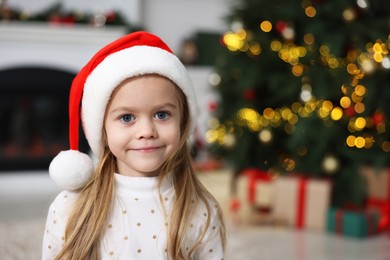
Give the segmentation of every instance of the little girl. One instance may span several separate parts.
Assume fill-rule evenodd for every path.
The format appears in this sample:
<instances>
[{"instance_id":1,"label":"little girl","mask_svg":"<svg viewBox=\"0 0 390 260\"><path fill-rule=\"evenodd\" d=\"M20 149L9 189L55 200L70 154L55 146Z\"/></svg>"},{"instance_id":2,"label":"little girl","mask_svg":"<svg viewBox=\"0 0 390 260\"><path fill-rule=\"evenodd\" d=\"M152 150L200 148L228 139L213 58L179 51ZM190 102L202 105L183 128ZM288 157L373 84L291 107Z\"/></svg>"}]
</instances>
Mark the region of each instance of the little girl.
<instances>
[{"instance_id":1,"label":"little girl","mask_svg":"<svg viewBox=\"0 0 390 260\"><path fill-rule=\"evenodd\" d=\"M70 150L59 153L50 164L49 171L52 178L63 190L50 206L43 243L43 259L223 259L225 239L225 230L219 205L199 181L192 167L188 140L196 124L197 105L193 88L184 66L161 39L147 32L134 32L111 43L99 51L82 69L72 83L69 105L70 124L69 129ZM89 156L78 151L78 140L80 117L86 138L97 161L94 166Z\"/></svg>"}]
</instances>

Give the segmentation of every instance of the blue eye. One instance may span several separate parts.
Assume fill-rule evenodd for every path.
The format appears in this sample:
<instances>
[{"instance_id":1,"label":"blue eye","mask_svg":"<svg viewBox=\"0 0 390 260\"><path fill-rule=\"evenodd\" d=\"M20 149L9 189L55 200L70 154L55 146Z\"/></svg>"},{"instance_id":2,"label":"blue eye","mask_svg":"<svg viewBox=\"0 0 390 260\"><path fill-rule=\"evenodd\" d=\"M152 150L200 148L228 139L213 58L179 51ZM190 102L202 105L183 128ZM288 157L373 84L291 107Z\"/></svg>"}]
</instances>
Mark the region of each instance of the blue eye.
<instances>
[{"instance_id":1,"label":"blue eye","mask_svg":"<svg viewBox=\"0 0 390 260\"><path fill-rule=\"evenodd\" d=\"M159 119L160 120L164 120L168 118L169 118L170 114L168 112L164 111L160 111L155 114L155 118Z\"/></svg>"},{"instance_id":2,"label":"blue eye","mask_svg":"<svg viewBox=\"0 0 390 260\"><path fill-rule=\"evenodd\" d=\"M120 119L122 122L127 123L128 123L134 120L135 119L133 115L127 114L122 116L121 115Z\"/></svg>"}]
</instances>

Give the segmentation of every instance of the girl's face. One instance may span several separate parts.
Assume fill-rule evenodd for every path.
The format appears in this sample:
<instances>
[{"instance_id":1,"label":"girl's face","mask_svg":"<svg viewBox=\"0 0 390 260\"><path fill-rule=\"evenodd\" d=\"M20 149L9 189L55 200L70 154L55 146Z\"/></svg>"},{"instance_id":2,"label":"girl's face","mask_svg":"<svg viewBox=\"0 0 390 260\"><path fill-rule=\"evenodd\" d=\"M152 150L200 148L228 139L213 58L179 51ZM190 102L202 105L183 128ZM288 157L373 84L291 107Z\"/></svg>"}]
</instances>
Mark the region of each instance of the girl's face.
<instances>
[{"instance_id":1,"label":"girl's face","mask_svg":"<svg viewBox=\"0 0 390 260\"><path fill-rule=\"evenodd\" d=\"M180 129L181 113L176 86L172 82L165 78L157 75L146 75L148 76L135 77L127 80L123 83L114 91L106 110L105 128L108 146L111 151L117 160L117 167L120 174L131 176L155 176L159 174L159 169L161 166L178 146L180 138Z\"/></svg>"}]
</instances>

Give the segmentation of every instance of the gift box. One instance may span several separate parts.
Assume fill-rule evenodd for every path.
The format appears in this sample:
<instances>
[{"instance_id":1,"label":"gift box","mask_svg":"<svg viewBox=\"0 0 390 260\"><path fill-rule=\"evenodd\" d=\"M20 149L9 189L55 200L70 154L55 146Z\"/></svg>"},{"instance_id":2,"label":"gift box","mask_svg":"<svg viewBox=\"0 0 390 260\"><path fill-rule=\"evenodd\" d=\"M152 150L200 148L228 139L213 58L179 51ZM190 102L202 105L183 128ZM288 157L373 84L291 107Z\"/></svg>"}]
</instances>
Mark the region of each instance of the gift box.
<instances>
[{"instance_id":1,"label":"gift box","mask_svg":"<svg viewBox=\"0 0 390 260\"><path fill-rule=\"evenodd\" d=\"M366 181L367 187L367 199L365 207L372 210L376 210L379 215L379 224L378 231L390 230L390 169L377 168L373 167L365 166L360 169L360 173Z\"/></svg>"},{"instance_id":2,"label":"gift box","mask_svg":"<svg viewBox=\"0 0 390 260\"><path fill-rule=\"evenodd\" d=\"M255 207L261 207L263 208L271 206L273 194L273 185L272 178L265 172L261 170L257 169L248 169L241 172L237 179L236 194L237 198L241 201L242 204L248 204Z\"/></svg>"},{"instance_id":3,"label":"gift box","mask_svg":"<svg viewBox=\"0 0 390 260\"><path fill-rule=\"evenodd\" d=\"M331 182L327 180L312 179L301 177L288 177L282 176L274 181L275 193L273 205L273 215L278 222L293 226L299 229L305 228L317 230L325 230L326 224L326 215L330 204L331 186Z\"/></svg>"},{"instance_id":4,"label":"gift box","mask_svg":"<svg viewBox=\"0 0 390 260\"><path fill-rule=\"evenodd\" d=\"M249 223L257 223L268 222L271 209L271 205L273 200L273 182L271 177L265 172L259 169L247 169L243 171L237 176L235 197L232 199L231 209L237 212L242 222Z\"/></svg>"},{"instance_id":5,"label":"gift box","mask_svg":"<svg viewBox=\"0 0 390 260\"><path fill-rule=\"evenodd\" d=\"M376 212L379 218L378 228L378 232L381 232L390 229L390 205L388 200L385 200L368 198L366 202L365 206L367 210Z\"/></svg>"},{"instance_id":6,"label":"gift box","mask_svg":"<svg viewBox=\"0 0 390 260\"><path fill-rule=\"evenodd\" d=\"M367 187L367 197L372 199L379 200L385 200L390 201L390 169L384 169L366 166L360 169L360 173L366 181Z\"/></svg>"},{"instance_id":7,"label":"gift box","mask_svg":"<svg viewBox=\"0 0 390 260\"><path fill-rule=\"evenodd\" d=\"M365 210L354 211L350 210L331 208L327 214L327 230L330 232L356 238L363 238L378 233L379 215L375 211Z\"/></svg>"}]
</instances>

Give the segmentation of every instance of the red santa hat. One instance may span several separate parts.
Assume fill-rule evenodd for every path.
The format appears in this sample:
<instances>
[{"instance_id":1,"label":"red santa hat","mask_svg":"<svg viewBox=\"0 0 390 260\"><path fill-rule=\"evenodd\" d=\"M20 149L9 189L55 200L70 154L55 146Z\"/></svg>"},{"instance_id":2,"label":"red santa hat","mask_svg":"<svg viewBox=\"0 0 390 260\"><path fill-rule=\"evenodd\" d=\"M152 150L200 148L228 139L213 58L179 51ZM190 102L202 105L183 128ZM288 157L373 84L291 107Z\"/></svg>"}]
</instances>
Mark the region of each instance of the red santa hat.
<instances>
[{"instance_id":1,"label":"red santa hat","mask_svg":"<svg viewBox=\"0 0 390 260\"><path fill-rule=\"evenodd\" d=\"M80 118L86 138L95 157L99 158L101 154L103 121L106 107L114 89L126 79L134 76L150 74L158 74L171 80L181 89L187 98L190 114L191 131L195 128L197 112L197 106L195 94L190 78L184 66L165 43L158 36L141 31L128 34L106 46L96 53L88 63L81 69L72 82L69 100L69 134L70 150L60 152L52 161L49 167L49 173L54 182L61 188L69 190L76 190L82 188L90 179L93 172L93 164L91 158L87 155L78 151Z\"/></svg>"}]
</instances>

